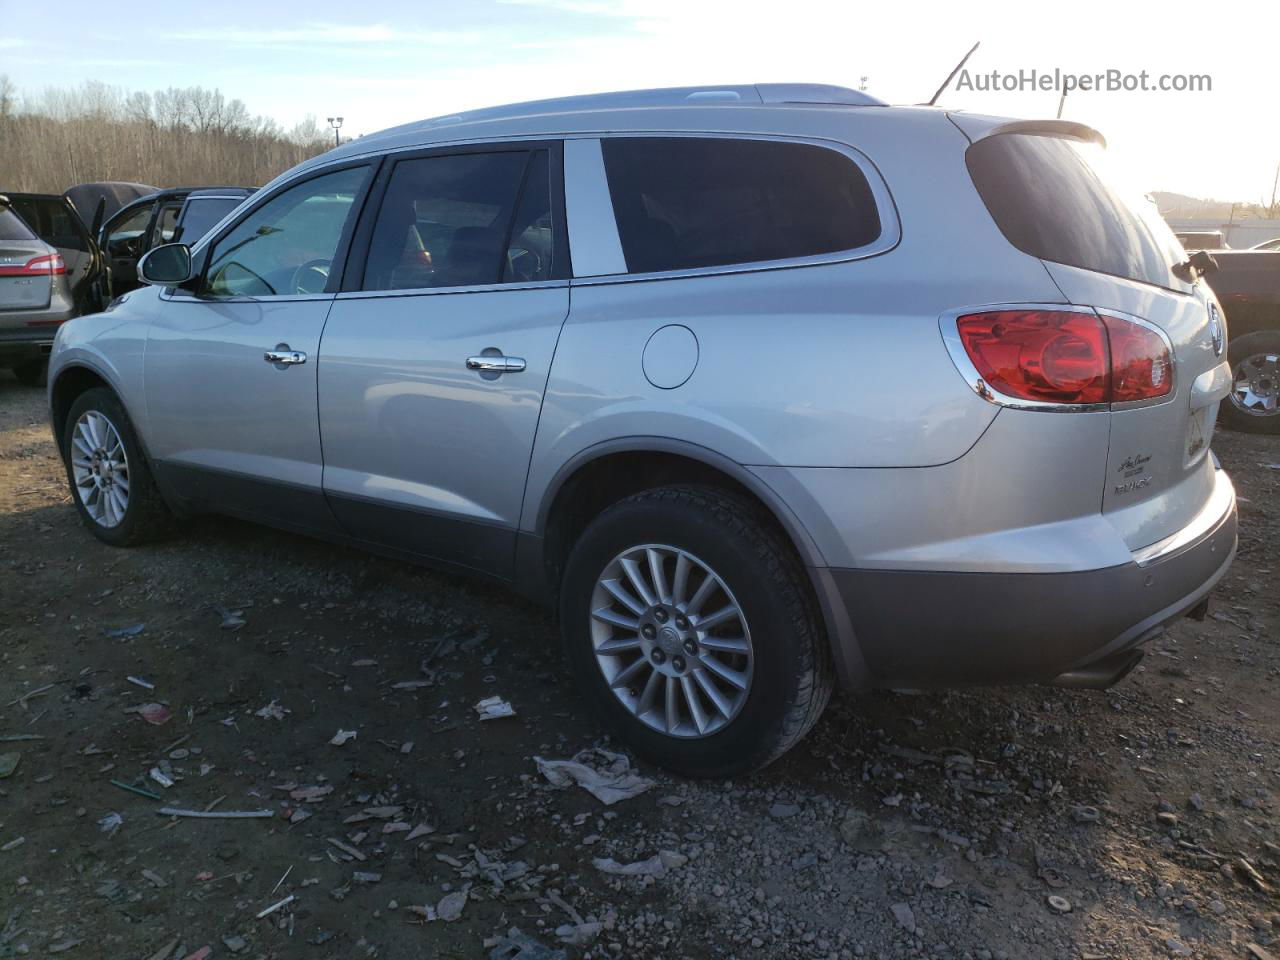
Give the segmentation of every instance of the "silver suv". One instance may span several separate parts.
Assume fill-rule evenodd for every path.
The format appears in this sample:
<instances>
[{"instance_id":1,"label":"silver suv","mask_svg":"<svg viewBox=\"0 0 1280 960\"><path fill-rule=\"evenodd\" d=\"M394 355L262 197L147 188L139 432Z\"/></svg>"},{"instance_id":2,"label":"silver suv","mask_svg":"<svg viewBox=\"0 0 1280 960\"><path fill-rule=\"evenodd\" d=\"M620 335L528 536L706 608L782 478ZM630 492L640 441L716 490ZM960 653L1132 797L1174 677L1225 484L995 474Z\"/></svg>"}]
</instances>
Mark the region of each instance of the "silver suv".
<instances>
[{"instance_id":1,"label":"silver suv","mask_svg":"<svg viewBox=\"0 0 1280 960\"><path fill-rule=\"evenodd\" d=\"M139 267L149 286L60 329L50 370L50 410L79 512L99 539L124 546L154 534L169 515L212 510L499 579L555 607L578 685L609 725L640 754L688 775L727 775L764 765L796 743L819 716L832 690L1031 681L1102 687L1124 676L1166 622L1197 610L1230 564L1237 539L1234 489L1209 450L1217 405L1231 385L1219 308L1152 205L1112 185L1099 134L1076 123L1011 121L928 108L898 108L843 88L784 84L632 92L510 106L429 120L358 139L281 175L195 244L156 247Z\"/></svg>"}]
</instances>

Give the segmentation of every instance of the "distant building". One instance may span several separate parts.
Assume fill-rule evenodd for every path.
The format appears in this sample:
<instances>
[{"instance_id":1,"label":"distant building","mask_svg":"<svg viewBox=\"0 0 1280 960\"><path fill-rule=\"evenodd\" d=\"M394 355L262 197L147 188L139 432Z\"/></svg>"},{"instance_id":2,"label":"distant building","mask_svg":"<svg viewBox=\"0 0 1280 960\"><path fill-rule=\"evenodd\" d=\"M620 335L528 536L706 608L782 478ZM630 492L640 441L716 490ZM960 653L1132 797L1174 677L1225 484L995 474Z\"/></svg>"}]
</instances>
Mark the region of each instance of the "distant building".
<instances>
[{"instance_id":1,"label":"distant building","mask_svg":"<svg viewBox=\"0 0 1280 960\"><path fill-rule=\"evenodd\" d=\"M1165 218L1175 232L1190 232L1221 231L1227 246L1234 249L1242 249L1251 247L1271 239L1280 238L1280 219L1250 219L1231 221L1214 218Z\"/></svg>"}]
</instances>

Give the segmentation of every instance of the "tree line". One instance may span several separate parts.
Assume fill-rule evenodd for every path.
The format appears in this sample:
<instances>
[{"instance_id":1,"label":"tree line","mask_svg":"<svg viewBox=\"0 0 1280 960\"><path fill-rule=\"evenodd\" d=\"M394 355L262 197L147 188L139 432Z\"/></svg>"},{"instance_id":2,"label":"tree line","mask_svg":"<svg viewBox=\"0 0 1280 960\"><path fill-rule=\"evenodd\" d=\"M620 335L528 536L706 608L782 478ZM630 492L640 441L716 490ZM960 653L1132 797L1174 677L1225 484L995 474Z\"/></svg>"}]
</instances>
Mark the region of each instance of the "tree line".
<instances>
[{"instance_id":1,"label":"tree line","mask_svg":"<svg viewBox=\"0 0 1280 960\"><path fill-rule=\"evenodd\" d=\"M162 187L193 185L226 185L259 186L294 165L333 146L328 134L311 115L290 129L284 129L273 119L251 114L241 99L228 99L218 90L199 87L171 88L153 92L132 92L97 82L87 82L76 88L48 88L35 94L22 94L5 75L0 74L0 190L59 193L76 184L99 181L131 181Z\"/></svg>"}]
</instances>

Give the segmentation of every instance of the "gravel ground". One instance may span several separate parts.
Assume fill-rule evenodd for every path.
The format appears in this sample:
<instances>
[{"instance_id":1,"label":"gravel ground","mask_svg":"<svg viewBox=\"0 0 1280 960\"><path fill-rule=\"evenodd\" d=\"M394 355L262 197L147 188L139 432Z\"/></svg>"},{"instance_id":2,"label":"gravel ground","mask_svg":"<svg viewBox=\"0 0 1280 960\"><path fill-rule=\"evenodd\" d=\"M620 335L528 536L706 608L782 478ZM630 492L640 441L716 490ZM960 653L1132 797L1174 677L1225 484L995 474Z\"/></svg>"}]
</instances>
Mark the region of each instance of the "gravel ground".
<instances>
[{"instance_id":1,"label":"gravel ground","mask_svg":"<svg viewBox=\"0 0 1280 960\"><path fill-rule=\"evenodd\" d=\"M555 787L534 762L610 746L567 683L552 623L542 612L497 589L220 518L194 520L166 544L125 551L104 547L83 530L70 504L45 420L43 395L1 375L0 399L0 956L135 957L291 957L588 958L1015 958L1280 957L1280 843L1275 796L1280 785L1280 590L1280 440L1220 433L1214 445L1241 493L1242 548L1204 623L1183 621L1153 643L1140 670L1106 693L1034 688L841 696L798 749L751 779L690 783L641 767L650 789L608 807L578 786ZM158 816L165 805L201 812L270 811L252 820ZM480 722L473 704L495 694L514 705L515 717ZM610 860L637 873L609 874ZM515 927L529 939L501 941Z\"/></svg>"}]
</instances>

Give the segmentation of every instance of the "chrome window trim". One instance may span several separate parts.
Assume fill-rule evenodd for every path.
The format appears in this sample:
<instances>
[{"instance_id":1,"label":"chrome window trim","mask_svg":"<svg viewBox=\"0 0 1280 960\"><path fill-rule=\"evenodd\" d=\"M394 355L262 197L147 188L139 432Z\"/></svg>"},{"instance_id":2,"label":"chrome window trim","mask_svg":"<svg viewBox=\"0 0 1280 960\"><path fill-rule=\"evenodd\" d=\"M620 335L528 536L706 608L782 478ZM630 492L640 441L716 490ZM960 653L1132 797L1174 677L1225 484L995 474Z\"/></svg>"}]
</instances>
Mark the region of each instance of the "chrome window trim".
<instances>
[{"instance_id":1,"label":"chrome window trim","mask_svg":"<svg viewBox=\"0 0 1280 960\"><path fill-rule=\"evenodd\" d=\"M829 138L800 136L782 133L739 132L732 131L650 130L624 131L599 130L490 136L418 143L354 154L302 169L287 180L269 183L255 193L279 194L297 182L338 168L429 149L530 141L558 140L564 143L567 167L571 141L592 140L599 141L607 137L760 140L812 145L834 150L854 162L867 180L881 220L881 235L867 246L806 257L637 274L622 273L594 276L577 276L578 263L573 255L574 215L566 210L570 258L575 270L571 285L575 286L673 279L688 277L727 275L859 261L888 253L900 243L902 231L898 208L880 170L868 156L849 144ZM213 240L219 223L192 248L193 259ZM615 236L617 232L611 197L602 214L611 222ZM566 209L571 191L567 169L565 176Z\"/></svg>"},{"instance_id":2,"label":"chrome window trim","mask_svg":"<svg viewBox=\"0 0 1280 960\"><path fill-rule=\"evenodd\" d=\"M1111 411L1118 412L1172 402L1178 393L1176 357L1169 336L1156 325L1145 319L1118 311L1063 303L1004 303L979 305L948 311L939 317L939 326L944 344L957 370L977 395L995 405L1022 410L1065 413ZM1155 332L1161 337L1173 362L1170 374L1173 379L1169 393L1156 398L1116 403L1076 404L1029 400L1007 396L986 383L969 357L958 332L958 318L969 314L994 312L1003 310L1047 310L1109 317L1130 321Z\"/></svg>"},{"instance_id":3,"label":"chrome window trim","mask_svg":"<svg viewBox=\"0 0 1280 960\"><path fill-rule=\"evenodd\" d=\"M411 288L388 290L368 290L339 292L335 295L337 300L356 300L422 296L544 289L567 288L571 282L566 278L541 281L516 282L419 288Z\"/></svg>"},{"instance_id":4,"label":"chrome window trim","mask_svg":"<svg viewBox=\"0 0 1280 960\"><path fill-rule=\"evenodd\" d=\"M894 249L901 240L901 223L896 205L882 175L871 159L851 145L830 139L780 134L742 133L714 131L622 131L599 135L597 139L654 139L658 138L752 140L800 144L829 149L841 154L854 163L868 183L881 223L881 235L865 246L810 256L641 273L621 273L604 276L578 276L575 263L574 286L578 286L738 274L858 261L881 255ZM612 202L609 196L606 216L614 223L613 232L618 233ZM570 241L572 246L574 223L571 213L569 219ZM566 169L566 192L568 174Z\"/></svg>"},{"instance_id":5,"label":"chrome window trim","mask_svg":"<svg viewBox=\"0 0 1280 960\"><path fill-rule=\"evenodd\" d=\"M164 287L160 295L160 300L180 302L194 302L207 304L260 303L268 304L323 300L333 300L336 294L328 293L297 295L273 295L254 297L240 295L221 297L200 296L190 293L175 294L176 287Z\"/></svg>"}]
</instances>

